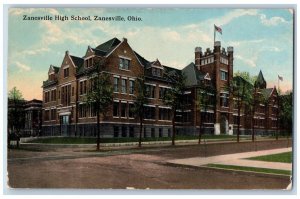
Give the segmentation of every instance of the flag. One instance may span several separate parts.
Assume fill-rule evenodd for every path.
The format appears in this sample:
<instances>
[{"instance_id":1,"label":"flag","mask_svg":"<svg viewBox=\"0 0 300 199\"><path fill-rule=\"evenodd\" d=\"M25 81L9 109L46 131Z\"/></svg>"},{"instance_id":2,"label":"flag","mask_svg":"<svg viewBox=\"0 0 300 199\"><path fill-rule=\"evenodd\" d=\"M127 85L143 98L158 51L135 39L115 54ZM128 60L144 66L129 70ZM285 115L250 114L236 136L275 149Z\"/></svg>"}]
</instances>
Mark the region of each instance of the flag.
<instances>
[{"instance_id":1,"label":"flag","mask_svg":"<svg viewBox=\"0 0 300 199\"><path fill-rule=\"evenodd\" d=\"M282 77L278 75L278 79L281 81L283 81L283 77Z\"/></svg>"},{"instance_id":2,"label":"flag","mask_svg":"<svg viewBox=\"0 0 300 199\"><path fill-rule=\"evenodd\" d=\"M215 25L214 24L215 30L215 31L220 32L218 33L222 34L222 29L219 27Z\"/></svg>"}]
</instances>

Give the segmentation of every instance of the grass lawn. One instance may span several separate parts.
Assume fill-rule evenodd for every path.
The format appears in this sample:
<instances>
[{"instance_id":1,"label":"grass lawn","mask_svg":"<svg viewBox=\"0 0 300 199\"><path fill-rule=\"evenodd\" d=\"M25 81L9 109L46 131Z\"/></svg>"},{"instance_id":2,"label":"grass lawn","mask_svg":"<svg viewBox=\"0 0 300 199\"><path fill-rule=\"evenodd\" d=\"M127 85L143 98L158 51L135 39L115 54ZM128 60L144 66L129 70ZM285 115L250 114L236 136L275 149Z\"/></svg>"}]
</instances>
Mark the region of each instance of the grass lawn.
<instances>
[{"instance_id":1,"label":"grass lawn","mask_svg":"<svg viewBox=\"0 0 300 199\"><path fill-rule=\"evenodd\" d=\"M90 138L70 137L52 137L50 138L42 138L30 141L27 143L39 143L58 144L91 144L96 143L96 138ZM139 138L101 138L101 143L117 143L134 142L138 142ZM205 135L201 137L204 138L208 140L222 139L227 140L235 140L237 136L227 135ZM143 137L142 142L151 141L171 141L171 137L162 137L160 138L144 138ZM189 140L198 139L198 136L176 136L176 140Z\"/></svg>"},{"instance_id":2,"label":"grass lawn","mask_svg":"<svg viewBox=\"0 0 300 199\"><path fill-rule=\"evenodd\" d=\"M277 162L288 163L292 163L292 152L286 152L284 153L276 154L261 156L254 157L248 158L247 159L251 160L255 160L271 162Z\"/></svg>"},{"instance_id":3,"label":"grass lawn","mask_svg":"<svg viewBox=\"0 0 300 199\"><path fill-rule=\"evenodd\" d=\"M231 165L213 164L208 164L204 166L215 168L228 169L233 170L246 171L262 173L278 174L287 175L291 175L291 171L284 170L272 169L263 168L249 167L239 166Z\"/></svg>"}]
</instances>

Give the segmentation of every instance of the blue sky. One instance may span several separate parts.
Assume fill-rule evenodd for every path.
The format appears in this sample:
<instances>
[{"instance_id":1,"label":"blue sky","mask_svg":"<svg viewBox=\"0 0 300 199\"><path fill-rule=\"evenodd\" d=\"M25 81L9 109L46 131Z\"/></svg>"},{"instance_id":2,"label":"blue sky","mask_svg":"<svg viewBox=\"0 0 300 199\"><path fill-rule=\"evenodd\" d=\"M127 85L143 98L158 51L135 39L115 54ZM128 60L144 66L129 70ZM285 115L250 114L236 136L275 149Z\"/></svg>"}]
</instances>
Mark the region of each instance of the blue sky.
<instances>
[{"instance_id":1,"label":"blue sky","mask_svg":"<svg viewBox=\"0 0 300 199\"><path fill-rule=\"evenodd\" d=\"M161 9L147 8L140 9L136 8L126 9L76 8L37 8L33 9L9 8L8 25L8 90L15 86L22 92L25 99L42 98L42 81L47 79L47 74L50 64L60 66L66 50L69 50L70 54L82 57L89 45L94 47L114 37L121 39L125 36L133 49L149 60L159 59L162 64L175 67L180 69L194 61L194 49L197 45L204 49L213 47L213 23L223 28L223 35L218 34L216 39L221 41L222 47L234 46L234 71L246 71L253 75L257 75L261 69L269 87L277 86L278 75L282 76L284 80L280 83L280 87L283 91L292 89L293 67L293 19L292 10L284 9L213 9L165 8ZM24 14L32 16L56 15L103 16L124 16L137 16L142 18L142 22L128 22L78 21L23 21L22 18Z\"/></svg>"}]
</instances>

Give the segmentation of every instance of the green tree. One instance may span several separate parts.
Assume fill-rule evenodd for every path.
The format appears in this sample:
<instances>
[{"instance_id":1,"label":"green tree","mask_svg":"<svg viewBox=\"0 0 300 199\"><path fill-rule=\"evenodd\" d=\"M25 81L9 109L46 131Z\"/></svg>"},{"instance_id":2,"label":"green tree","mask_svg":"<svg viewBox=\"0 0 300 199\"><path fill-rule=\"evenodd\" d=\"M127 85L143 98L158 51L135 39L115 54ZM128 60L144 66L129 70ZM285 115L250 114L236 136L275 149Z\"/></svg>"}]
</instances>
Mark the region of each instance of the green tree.
<instances>
[{"instance_id":1,"label":"green tree","mask_svg":"<svg viewBox=\"0 0 300 199\"><path fill-rule=\"evenodd\" d=\"M279 111L280 109L279 116L280 124L281 128L285 130L287 134L287 136L291 135L293 126L293 92L291 91L289 91L284 94L285 95L280 95L279 98Z\"/></svg>"},{"instance_id":2,"label":"green tree","mask_svg":"<svg viewBox=\"0 0 300 199\"><path fill-rule=\"evenodd\" d=\"M237 142L241 141L240 140L240 128L241 112L243 107L247 107L250 103L252 96L252 84L240 76L235 76L230 84L229 89L234 99L234 105L238 112L237 129Z\"/></svg>"},{"instance_id":3,"label":"green tree","mask_svg":"<svg viewBox=\"0 0 300 199\"><path fill-rule=\"evenodd\" d=\"M95 62L94 69L94 71L96 74L92 72L90 76L91 76L91 81L90 83L91 85L86 97L86 103L93 106L94 111L96 112L97 122L97 150L100 150L100 119L101 115L105 116L105 114L108 110L113 101L113 89L110 76L109 74L105 73L101 70L104 66L104 63L99 62Z\"/></svg>"},{"instance_id":4,"label":"green tree","mask_svg":"<svg viewBox=\"0 0 300 199\"><path fill-rule=\"evenodd\" d=\"M203 85L202 83L198 89L197 87L197 104L199 108L200 114L200 127L198 137L198 145L199 143L200 145L203 132L203 123L207 118L207 110L210 108L214 110L215 110L216 102L216 91L211 85L203 83ZM202 115L201 110L203 110L203 114Z\"/></svg>"},{"instance_id":5,"label":"green tree","mask_svg":"<svg viewBox=\"0 0 300 199\"><path fill-rule=\"evenodd\" d=\"M146 77L142 76L138 78L137 78L135 82L135 99L133 111L135 115L139 118L140 125L139 134L139 145L137 146L141 147L142 139L142 134L144 118L144 114L145 109L144 108L145 106L148 102L147 93L146 91L145 78Z\"/></svg>"},{"instance_id":6,"label":"green tree","mask_svg":"<svg viewBox=\"0 0 300 199\"><path fill-rule=\"evenodd\" d=\"M10 129L10 131L8 131L8 148L10 145L10 139L16 139L17 141L17 147L19 147L19 138L21 135L21 129L23 129L25 125L25 116L24 105L25 101L22 96L22 93L15 87L9 91L8 96L8 129Z\"/></svg>"},{"instance_id":7,"label":"green tree","mask_svg":"<svg viewBox=\"0 0 300 199\"><path fill-rule=\"evenodd\" d=\"M183 110L184 106L183 102L183 98L185 90L185 86L186 78L183 74L179 72L172 71L166 75L168 80L168 81L172 82L172 87L166 91L166 92L163 98L163 101L166 105L171 107L172 123L172 145L175 145L175 139L176 133L175 129L176 111L179 110Z\"/></svg>"}]
</instances>

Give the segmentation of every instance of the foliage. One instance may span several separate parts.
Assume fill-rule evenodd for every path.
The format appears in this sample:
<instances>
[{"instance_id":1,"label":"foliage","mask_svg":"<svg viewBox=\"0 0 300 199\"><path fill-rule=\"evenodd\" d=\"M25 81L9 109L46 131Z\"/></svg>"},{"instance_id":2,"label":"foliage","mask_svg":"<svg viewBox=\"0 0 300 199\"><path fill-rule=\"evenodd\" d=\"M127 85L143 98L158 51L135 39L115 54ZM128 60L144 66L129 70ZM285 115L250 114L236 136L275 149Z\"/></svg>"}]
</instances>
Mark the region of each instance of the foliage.
<instances>
[{"instance_id":1,"label":"foliage","mask_svg":"<svg viewBox=\"0 0 300 199\"><path fill-rule=\"evenodd\" d=\"M149 103L148 102L146 87L145 82L145 78L146 77L142 76L138 78L137 78L135 82L135 99L133 111L135 115L139 118L140 123L139 142L139 147L141 147L143 123L144 115L144 106Z\"/></svg>"},{"instance_id":2,"label":"foliage","mask_svg":"<svg viewBox=\"0 0 300 199\"><path fill-rule=\"evenodd\" d=\"M165 95L163 97L163 101L167 106L171 107L172 115L172 125L173 129L172 136L172 145L175 145L175 134L176 134L175 130L176 110L183 110L184 107L183 100L184 95L185 91L185 85L186 79L185 75L179 72L171 71L171 72L167 74L167 77L168 81L172 83L172 87L166 91Z\"/></svg>"},{"instance_id":3,"label":"foliage","mask_svg":"<svg viewBox=\"0 0 300 199\"><path fill-rule=\"evenodd\" d=\"M202 130L204 120L206 120L207 115L207 111L209 108L215 110L216 103L216 90L209 84L202 83L198 89L197 94L197 102L196 102L199 108L201 120L200 118L200 126L198 138L198 144L202 143L201 142L201 138L203 133L203 128ZM203 114L201 113L203 110Z\"/></svg>"},{"instance_id":4,"label":"foliage","mask_svg":"<svg viewBox=\"0 0 300 199\"><path fill-rule=\"evenodd\" d=\"M281 127L289 132L292 132L293 124L293 94L294 93L290 92L283 95L279 96L279 102L280 106L279 111L280 109L279 115Z\"/></svg>"},{"instance_id":5,"label":"foliage","mask_svg":"<svg viewBox=\"0 0 300 199\"><path fill-rule=\"evenodd\" d=\"M10 139L16 139L18 140L21 135L21 131L25 126L25 115L24 104L25 102L22 96L22 93L15 87L9 91L8 96L8 130L9 128L8 135L8 146L10 146ZM19 144L18 142L17 145Z\"/></svg>"},{"instance_id":6,"label":"foliage","mask_svg":"<svg viewBox=\"0 0 300 199\"><path fill-rule=\"evenodd\" d=\"M255 82L257 78L257 76L250 76L250 73L248 72L244 72L239 71L235 72L233 76L235 77L239 77L238 76L243 78L243 79L247 81L253 85L254 85Z\"/></svg>"},{"instance_id":7,"label":"foliage","mask_svg":"<svg viewBox=\"0 0 300 199\"><path fill-rule=\"evenodd\" d=\"M100 117L101 113L104 117L105 115L113 101L113 89L111 81L109 74L107 74L103 72L101 72L101 70L105 65L105 63L97 62L95 62L96 76L94 76L95 74L94 73L90 73L91 76L90 87L86 96L86 103L92 105L97 116L97 150L101 149L100 148Z\"/></svg>"}]
</instances>

